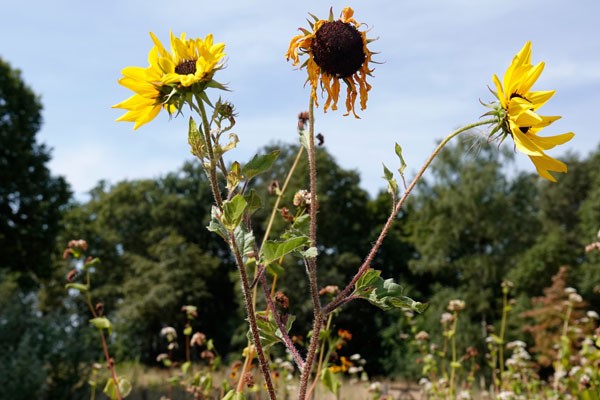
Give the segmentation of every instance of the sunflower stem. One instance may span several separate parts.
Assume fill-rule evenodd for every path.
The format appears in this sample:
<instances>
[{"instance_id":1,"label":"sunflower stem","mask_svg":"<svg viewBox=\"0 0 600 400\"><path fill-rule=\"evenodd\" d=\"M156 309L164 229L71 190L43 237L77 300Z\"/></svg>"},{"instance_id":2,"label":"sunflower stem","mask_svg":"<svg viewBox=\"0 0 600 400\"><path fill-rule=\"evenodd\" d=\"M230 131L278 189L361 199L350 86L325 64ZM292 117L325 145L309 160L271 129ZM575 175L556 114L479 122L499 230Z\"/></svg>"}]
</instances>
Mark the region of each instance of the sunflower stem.
<instances>
[{"instance_id":1,"label":"sunflower stem","mask_svg":"<svg viewBox=\"0 0 600 400\"><path fill-rule=\"evenodd\" d=\"M271 213L263 238L259 251L257 254L261 254L264 244L268 240L277 211L279 207L280 202L285 192L299 162L303 153L304 147L300 145L298 152L294 161L287 175L284 183L282 187L278 192L277 197L273 206ZM257 286L255 286L253 290L253 305L256 306L257 290ZM255 270L255 274L254 278L257 279L256 273L258 265Z\"/></svg>"},{"instance_id":2,"label":"sunflower stem","mask_svg":"<svg viewBox=\"0 0 600 400\"><path fill-rule=\"evenodd\" d=\"M276 400L276 396L269 370L269 366L265 357L259 334L254 308L251 299L251 293L245 266L241 254L237 245L233 231L230 231L229 236L231 249L234 255L240 276L244 304L250 325L250 329L262 373L269 395L269 399Z\"/></svg>"},{"instance_id":3,"label":"sunflower stem","mask_svg":"<svg viewBox=\"0 0 600 400\"><path fill-rule=\"evenodd\" d=\"M214 152L212 145L212 139L210 131L210 127L205 108L202 100L198 98L197 100L198 104L198 108L202 119L202 124L210 162L209 174L209 178L215 200L216 204L221 210L223 202L217 178L216 167L218 160L215 159Z\"/></svg>"},{"instance_id":4,"label":"sunflower stem","mask_svg":"<svg viewBox=\"0 0 600 400\"><path fill-rule=\"evenodd\" d=\"M342 305L346 303L346 299L350 296L353 288L356 283L360 278L368 269L397 215L410 194L427 169L435 158L450 140L462 133L476 127L495 123L496 119L488 119L470 124L458 129L451 133L442 140L428 158L394 207L379 235L375 243L368 254L365 260L355 275L345 288L328 304L323 309L323 314L327 315Z\"/></svg>"},{"instance_id":5,"label":"sunflower stem","mask_svg":"<svg viewBox=\"0 0 600 400\"><path fill-rule=\"evenodd\" d=\"M314 362L316 352L319 342L319 334L323 321L323 316L320 303L316 272L317 267L316 262L316 258L305 258L305 265L309 281L310 290L313 303L313 310L314 314L312 334L304 367L301 374L299 392L299 400L305 400L306 398L308 384ZM316 218L318 206L317 193L317 176L314 140L314 100L311 94L309 104L309 135L308 152L310 183L310 196L311 200L309 212L310 218L309 236L311 241L311 246L317 247L317 218Z\"/></svg>"}]
</instances>

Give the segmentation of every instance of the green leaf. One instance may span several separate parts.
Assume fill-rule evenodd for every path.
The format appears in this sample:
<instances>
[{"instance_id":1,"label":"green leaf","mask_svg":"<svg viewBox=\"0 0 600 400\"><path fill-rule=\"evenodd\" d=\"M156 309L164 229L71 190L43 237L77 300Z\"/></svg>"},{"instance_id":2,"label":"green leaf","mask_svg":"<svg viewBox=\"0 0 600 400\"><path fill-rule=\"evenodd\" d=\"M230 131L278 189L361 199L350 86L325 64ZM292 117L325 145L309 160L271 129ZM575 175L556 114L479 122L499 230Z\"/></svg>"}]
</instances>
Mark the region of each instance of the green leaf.
<instances>
[{"instance_id":1,"label":"green leaf","mask_svg":"<svg viewBox=\"0 0 600 400\"><path fill-rule=\"evenodd\" d=\"M396 194L398 189L397 181L395 179L392 172L387 168L385 164L383 164L384 171L384 175L383 177L388 183L388 192L393 193L391 194Z\"/></svg>"},{"instance_id":2,"label":"green leaf","mask_svg":"<svg viewBox=\"0 0 600 400\"><path fill-rule=\"evenodd\" d=\"M267 271L273 275L275 275L282 276L285 271L283 267L278 263L274 262L271 263L266 266L267 270Z\"/></svg>"},{"instance_id":3,"label":"green leaf","mask_svg":"<svg viewBox=\"0 0 600 400\"><path fill-rule=\"evenodd\" d=\"M241 222L247 203L243 196L238 194L230 200L223 202L223 213L221 221L226 229L230 231L234 231Z\"/></svg>"},{"instance_id":4,"label":"green leaf","mask_svg":"<svg viewBox=\"0 0 600 400\"><path fill-rule=\"evenodd\" d=\"M341 387L341 383L338 376L334 373L328 368L324 368L322 372L320 378L323 385L335 395L337 396L340 388Z\"/></svg>"},{"instance_id":5,"label":"green leaf","mask_svg":"<svg viewBox=\"0 0 600 400\"><path fill-rule=\"evenodd\" d=\"M232 389L221 399L224 400L245 400L245 396L244 396L243 392L237 392L233 389Z\"/></svg>"},{"instance_id":6,"label":"green leaf","mask_svg":"<svg viewBox=\"0 0 600 400\"><path fill-rule=\"evenodd\" d=\"M301 131L299 140L302 146L308 151L309 151L309 131L305 129L306 130Z\"/></svg>"},{"instance_id":7,"label":"green leaf","mask_svg":"<svg viewBox=\"0 0 600 400\"><path fill-rule=\"evenodd\" d=\"M280 153L278 149L267 154L261 155L255 155L242 169L242 175L248 180L270 169L273 164L277 159Z\"/></svg>"},{"instance_id":8,"label":"green leaf","mask_svg":"<svg viewBox=\"0 0 600 400\"><path fill-rule=\"evenodd\" d=\"M256 190L252 189L244 196L244 198L248 204L247 207L247 211L248 213L252 213L257 210L263 207L262 201L260 197L256 192Z\"/></svg>"},{"instance_id":9,"label":"green leaf","mask_svg":"<svg viewBox=\"0 0 600 400\"><path fill-rule=\"evenodd\" d=\"M234 231L235 240L238 248L243 256L247 255L254 252L255 240L252 232L245 230L240 224Z\"/></svg>"},{"instance_id":10,"label":"green leaf","mask_svg":"<svg viewBox=\"0 0 600 400\"><path fill-rule=\"evenodd\" d=\"M307 251L302 251L301 253L304 258L316 258L318 255L318 249L315 247L311 247L306 250Z\"/></svg>"},{"instance_id":11,"label":"green leaf","mask_svg":"<svg viewBox=\"0 0 600 400\"><path fill-rule=\"evenodd\" d=\"M273 317L272 313L268 312L268 317L266 311L256 312L257 320L257 325L262 345L265 349L279 342L283 342L283 335ZM287 332L289 332L296 317L292 315L288 315L284 325ZM248 337L251 342L252 340L249 332L248 331Z\"/></svg>"},{"instance_id":12,"label":"green leaf","mask_svg":"<svg viewBox=\"0 0 600 400\"><path fill-rule=\"evenodd\" d=\"M293 223L289 229L284 232L280 237L284 239L288 239L296 237L307 236L309 235L310 221L310 214L303 214L296 218L295 218Z\"/></svg>"},{"instance_id":13,"label":"green leaf","mask_svg":"<svg viewBox=\"0 0 600 400\"><path fill-rule=\"evenodd\" d=\"M228 242L229 240L229 234L227 230L221 221L220 217L220 213L218 207L212 205L211 214L211 220L206 228L210 231L217 234L221 237Z\"/></svg>"},{"instance_id":14,"label":"green leaf","mask_svg":"<svg viewBox=\"0 0 600 400\"><path fill-rule=\"evenodd\" d=\"M402 150L401 146L397 143L395 143L395 151L400 161L400 167L398 170L402 176L407 165L404 159L402 154Z\"/></svg>"},{"instance_id":15,"label":"green leaf","mask_svg":"<svg viewBox=\"0 0 600 400\"><path fill-rule=\"evenodd\" d=\"M185 375L189 369L191 365L191 362L189 361L186 362L181 365L182 374L183 373Z\"/></svg>"},{"instance_id":16,"label":"green leaf","mask_svg":"<svg viewBox=\"0 0 600 400\"><path fill-rule=\"evenodd\" d=\"M275 261L292 252L302 249L310 243L310 239L306 236L300 236L281 241L266 241L263 247L261 257L261 263L267 265Z\"/></svg>"},{"instance_id":17,"label":"green leaf","mask_svg":"<svg viewBox=\"0 0 600 400\"><path fill-rule=\"evenodd\" d=\"M86 271L91 267L97 265L99 265L101 261L99 257L98 259L97 257L91 260L84 263L83 270L87 270Z\"/></svg>"},{"instance_id":18,"label":"green leaf","mask_svg":"<svg viewBox=\"0 0 600 400\"><path fill-rule=\"evenodd\" d=\"M89 321L92 325L98 329L107 329L109 334L109 336L112 332L112 326L109 320L105 317L99 317L91 319Z\"/></svg>"},{"instance_id":19,"label":"green leaf","mask_svg":"<svg viewBox=\"0 0 600 400\"><path fill-rule=\"evenodd\" d=\"M192 333L192 328L191 326L187 326L185 327L183 332L185 336L190 336Z\"/></svg>"},{"instance_id":20,"label":"green leaf","mask_svg":"<svg viewBox=\"0 0 600 400\"><path fill-rule=\"evenodd\" d=\"M66 290L67 289L74 289L79 291L83 293L87 292L89 289L89 287L87 285L79 283L69 283L65 285Z\"/></svg>"},{"instance_id":21,"label":"green leaf","mask_svg":"<svg viewBox=\"0 0 600 400\"><path fill-rule=\"evenodd\" d=\"M428 305L415 301L408 297L403 295L403 288L391 279L383 280L380 275L381 271L370 269L369 268L357 282L355 286L354 296L365 299L374 305L386 311L394 309L407 309L422 313L426 309Z\"/></svg>"},{"instance_id":22,"label":"green leaf","mask_svg":"<svg viewBox=\"0 0 600 400\"><path fill-rule=\"evenodd\" d=\"M119 377L118 379L119 381L119 388L123 399L124 398L126 397L131 393L132 389L132 385L128 379Z\"/></svg>"},{"instance_id":23,"label":"green leaf","mask_svg":"<svg viewBox=\"0 0 600 400\"><path fill-rule=\"evenodd\" d=\"M205 140L203 135L199 131L194 119L190 117L189 121L188 136L188 143L191 148L191 153L201 159L204 157L206 149Z\"/></svg>"},{"instance_id":24,"label":"green leaf","mask_svg":"<svg viewBox=\"0 0 600 400\"><path fill-rule=\"evenodd\" d=\"M117 377L118 383L119 392L121 393L121 397L124 398L128 396L131 393L132 387L131 383L125 378ZM103 390L103 391L111 400L118 399L117 392L117 387L114 382L112 378L109 378Z\"/></svg>"}]
</instances>

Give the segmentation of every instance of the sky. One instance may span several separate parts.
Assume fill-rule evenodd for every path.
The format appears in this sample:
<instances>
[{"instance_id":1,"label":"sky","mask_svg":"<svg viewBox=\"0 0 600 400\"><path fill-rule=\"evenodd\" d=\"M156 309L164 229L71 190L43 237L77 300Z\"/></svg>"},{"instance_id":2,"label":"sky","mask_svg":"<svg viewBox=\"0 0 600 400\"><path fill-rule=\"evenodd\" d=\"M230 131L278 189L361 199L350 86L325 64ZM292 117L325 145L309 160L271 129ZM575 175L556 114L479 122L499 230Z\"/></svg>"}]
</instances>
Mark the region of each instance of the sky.
<instances>
[{"instance_id":1,"label":"sky","mask_svg":"<svg viewBox=\"0 0 600 400\"><path fill-rule=\"evenodd\" d=\"M211 32L217 42L226 43L227 65L214 79L227 84L232 92L208 92L214 100L220 95L235 104L238 114L235 130L241 141L227 160L245 162L264 146L278 142L297 143L296 115L308 107L309 88L304 86L306 72L295 69L284 57L290 38L307 25L308 12L326 19L331 6L337 17L344 6L354 7L356 20L367 24L369 38L379 38L369 46L377 55L367 110L358 112L361 118L343 117L343 112L316 112L316 130L325 136L325 145L340 166L360 172L361 186L373 194L384 187L382 161L391 169L399 167L393 144L402 145L409 178L420 167L440 139L458 127L474 122L487 110L478 103L494 99L488 88L493 74L502 75L512 59L528 39L533 43L533 64L544 60L547 66L533 90L556 90L555 96L543 107L541 114L564 117L541 132L546 135L575 132L574 140L547 153L558 158L571 151L583 157L598 147L600 136L595 125L600 103L600 3L596 0L558 1L417 0L324 1L178 1L132 0L93 2L59 0L4 2L0 27L0 57L22 71L23 80L42 98L44 123L37 139L52 148L51 172L65 176L79 199L102 179L110 183L141 178L156 178L175 170L192 158L187 143L187 118L171 119L163 112L154 121L133 132L133 123L114 122L124 111L110 108L132 94L117 83L123 66L147 66L147 55L152 45L148 32L153 32L167 45L170 31L200 38ZM536 171L526 156L519 154L513 170Z\"/></svg>"}]
</instances>

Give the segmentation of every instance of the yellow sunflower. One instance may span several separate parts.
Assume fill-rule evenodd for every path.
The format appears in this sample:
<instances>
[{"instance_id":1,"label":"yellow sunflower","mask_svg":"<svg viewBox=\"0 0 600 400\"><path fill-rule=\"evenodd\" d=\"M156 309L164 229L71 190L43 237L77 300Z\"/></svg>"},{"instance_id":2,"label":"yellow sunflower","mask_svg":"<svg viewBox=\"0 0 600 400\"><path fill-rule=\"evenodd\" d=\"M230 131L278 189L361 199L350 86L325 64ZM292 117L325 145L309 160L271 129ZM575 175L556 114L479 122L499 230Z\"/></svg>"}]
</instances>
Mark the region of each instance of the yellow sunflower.
<instances>
[{"instance_id":1,"label":"yellow sunflower","mask_svg":"<svg viewBox=\"0 0 600 400\"><path fill-rule=\"evenodd\" d=\"M150 33L154 45L148 56L149 66L145 68L141 67L127 67L122 70L123 77L119 80L120 84L136 93L130 98L112 107L128 110L125 114L118 118L117 121L135 122L134 130L154 119L163 107L171 114L176 111L180 111L187 102L193 108L193 96L198 101L209 102L203 91L208 87L226 89L223 85L213 80L214 73L223 67L224 49L225 45L221 43L214 44L212 34L203 39L186 39L184 32L179 39L171 33L171 53L167 51L154 34Z\"/></svg>"},{"instance_id":2,"label":"yellow sunflower","mask_svg":"<svg viewBox=\"0 0 600 400\"><path fill-rule=\"evenodd\" d=\"M531 91L532 87L544 69L544 63L540 62L535 66L531 64L531 42L527 42L521 50L515 57L504 75L502 83L496 75L492 76L496 87L495 94L499 101L494 111L489 113L499 118L498 125L492 133L501 130L502 141L508 134L513 138L516 149L530 157L540 176L551 181L556 182L550 171L567 173L567 165L547 155L544 151L569 141L574 137L574 133L570 132L559 135L543 137L537 135L541 130L560 118L559 116L540 116L537 111L554 95L555 91Z\"/></svg>"},{"instance_id":3,"label":"yellow sunflower","mask_svg":"<svg viewBox=\"0 0 600 400\"><path fill-rule=\"evenodd\" d=\"M129 110L115 121L135 122L134 130L154 119L163 107L169 109L169 105L165 104L165 100L161 90L160 80L163 74L158 64L158 50L154 47L150 52L148 58L150 65L146 68L132 66L124 68L122 71L123 76L119 81L120 84L136 93L126 100L115 105L112 107Z\"/></svg>"},{"instance_id":4,"label":"yellow sunflower","mask_svg":"<svg viewBox=\"0 0 600 400\"><path fill-rule=\"evenodd\" d=\"M186 39L186 34L182 33L180 38L175 37L171 31L171 54L166 50L162 44L152 32L150 34L159 53L159 64L162 70L165 74L161 80L162 84L180 84L185 88L197 83L203 83L207 84L212 81L212 77L216 71L222 68L222 61L225 55L224 50L225 44L221 43L213 44L213 34L207 35L205 39Z\"/></svg>"},{"instance_id":5,"label":"yellow sunflower","mask_svg":"<svg viewBox=\"0 0 600 400\"><path fill-rule=\"evenodd\" d=\"M308 59L301 67L306 67L308 74L307 82L311 84L311 95L318 107L317 88L320 82L322 93L326 93L325 112L330 107L336 111L340 90L340 81L344 81L347 86L346 103L347 115L352 113L358 118L355 109L356 98L360 96L360 104L361 110L366 109L369 91L371 87L367 82L367 76L370 76L373 70L369 68L373 53L368 49L368 44L372 41L367 39L366 32L357 30L362 25L353 18L354 11L349 6L342 10L340 19L334 20L332 10L327 20L321 20L314 16L314 22L310 23L312 32L306 29L300 28L302 34L293 37L286 55L287 60L292 59L294 67L300 63L299 55L308 54Z\"/></svg>"}]
</instances>

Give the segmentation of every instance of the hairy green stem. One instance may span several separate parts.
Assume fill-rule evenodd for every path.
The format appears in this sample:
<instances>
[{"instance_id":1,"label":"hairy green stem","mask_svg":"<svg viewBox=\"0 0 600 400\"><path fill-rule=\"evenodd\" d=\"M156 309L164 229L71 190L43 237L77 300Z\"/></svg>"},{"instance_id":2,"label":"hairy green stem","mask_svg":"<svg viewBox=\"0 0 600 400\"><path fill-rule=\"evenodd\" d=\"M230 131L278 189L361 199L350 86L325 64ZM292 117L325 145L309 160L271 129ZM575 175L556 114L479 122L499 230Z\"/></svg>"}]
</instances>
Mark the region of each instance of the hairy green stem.
<instances>
[{"instance_id":1,"label":"hairy green stem","mask_svg":"<svg viewBox=\"0 0 600 400\"><path fill-rule=\"evenodd\" d=\"M212 137L210 131L210 127L202 99L198 99L198 107L199 113L202 119L202 125L204 133L207 150L210 162L210 167L208 172L209 178L216 204L221 210L223 201L219 187L217 177L216 168L218 160L215 159L214 152L212 145Z\"/></svg>"},{"instance_id":2,"label":"hairy green stem","mask_svg":"<svg viewBox=\"0 0 600 400\"><path fill-rule=\"evenodd\" d=\"M122 396L118 385L119 381L114 368L114 360L110 356L105 336L103 330L99 328L99 330L103 352L110 374L115 386L116 393L118 400L122 400ZM88 291L86 291L86 303L94 319L100 317L94 308L91 300L91 296L89 292L90 284L90 275L89 270L86 274L86 282L88 287Z\"/></svg>"},{"instance_id":3,"label":"hairy green stem","mask_svg":"<svg viewBox=\"0 0 600 400\"><path fill-rule=\"evenodd\" d=\"M486 120L470 124L456 130L443 139L428 158L404 193L400 200L396 204L386 222L380 234L365 260L355 275L345 288L328 305L323 308L323 313L326 315L334 310L344 303L344 301L350 294L355 284L368 269L396 217L409 195L434 159L449 141L461 133L479 126L495 123L495 119L488 119Z\"/></svg>"},{"instance_id":4,"label":"hairy green stem","mask_svg":"<svg viewBox=\"0 0 600 400\"><path fill-rule=\"evenodd\" d=\"M324 359L325 345L325 340L323 340L320 347L319 356L319 360L317 366L317 371L314 379L309 389L308 388L307 398L310 398L314 390L319 379L320 374L322 369ZM333 314L329 314L326 325L326 331L330 330ZM330 348L328 354L331 352ZM331 333L329 333L330 338Z\"/></svg>"},{"instance_id":5,"label":"hairy green stem","mask_svg":"<svg viewBox=\"0 0 600 400\"><path fill-rule=\"evenodd\" d=\"M264 295L266 299L268 308L271 312L276 323L281 333L282 339L285 345L292 355L294 360L298 367L300 369L304 368L304 361L296 349L290 337L289 336L286 328L278 314L274 304L271 297L268 284L264 275L263 274L260 278L261 287L263 287Z\"/></svg>"},{"instance_id":6,"label":"hairy green stem","mask_svg":"<svg viewBox=\"0 0 600 400\"><path fill-rule=\"evenodd\" d=\"M243 299L250 326L251 334L253 339L257 354L263 377L271 400L275 400L276 396L270 374L269 367L264 354L256 321L256 317L251 300L251 292L249 286L248 278L243 260L236 242L234 233L231 230L229 233L230 245L236 261L241 280Z\"/></svg>"},{"instance_id":7,"label":"hairy green stem","mask_svg":"<svg viewBox=\"0 0 600 400\"><path fill-rule=\"evenodd\" d=\"M279 191L268 222L258 254L261 254L263 247L265 243L269 237L272 226L281 200L285 192L299 162L303 153L304 148L300 145L298 152L294 161L287 175L284 183L282 187ZM255 308L257 296L257 287L255 286L253 290L253 305ZM255 271L255 279L258 271L258 265Z\"/></svg>"},{"instance_id":8,"label":"hairy green stem","mask_svg":"<svg viewBox=\"0 0 600 400\"><path fill-rule=\"evenodd\" d=\"M305 400L307 391L308 384L311 374L316 351L319 343L319 334L323 321L323 315L319 297L316 270L317 269L316 258L306 258L305 263L306 271L308 276L311 295L313 302L313 310L314 316L312 333L304 368L301 375L299 390L299 400ZM308 150L310 185L310 197L311 201L309 210L310 218L309 236L311 241L311 246L317 247L317 212L318 208L317 191L317 184L316 155L314 143L314 101L311 95L309 103L309 137Z\"/></svg>"}]
</instances>

